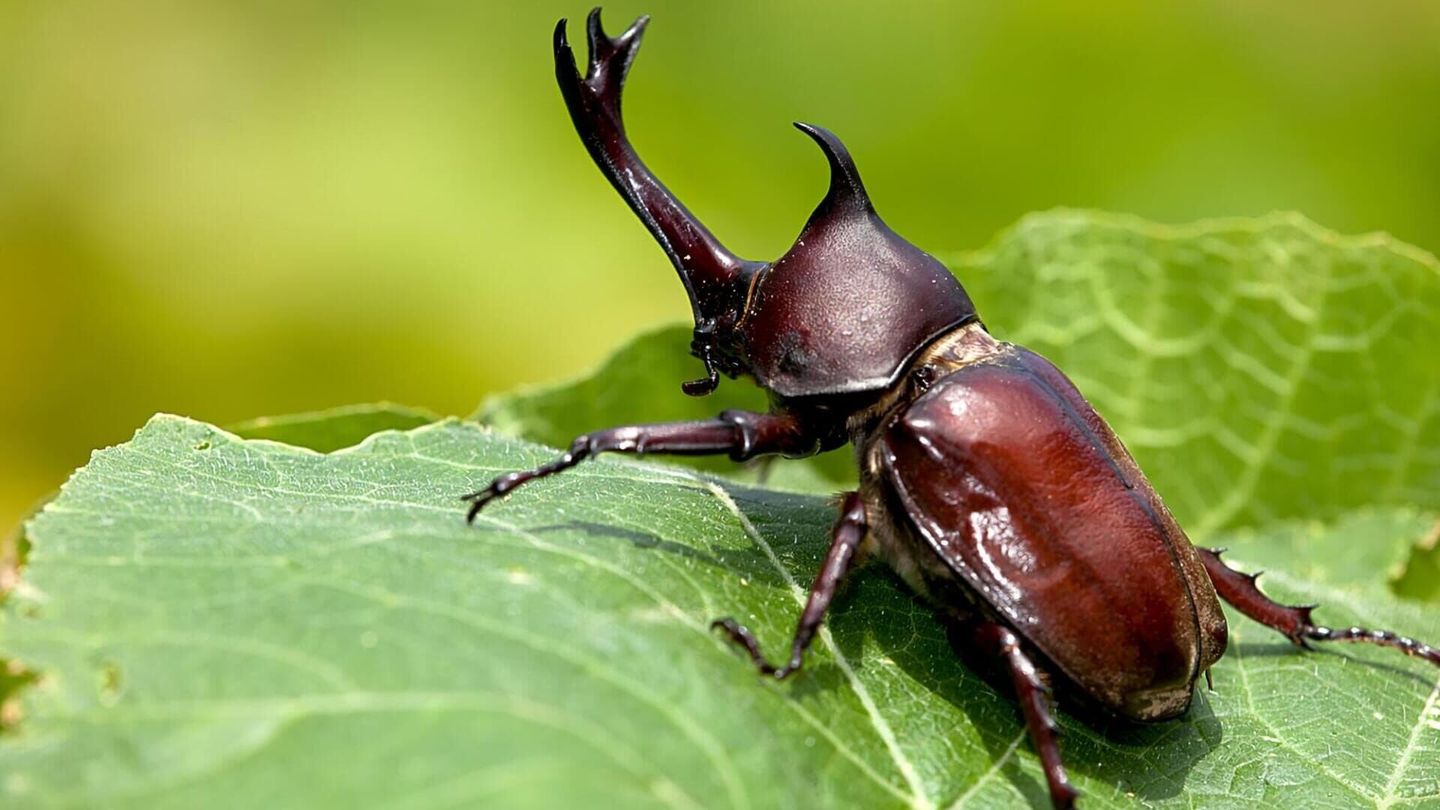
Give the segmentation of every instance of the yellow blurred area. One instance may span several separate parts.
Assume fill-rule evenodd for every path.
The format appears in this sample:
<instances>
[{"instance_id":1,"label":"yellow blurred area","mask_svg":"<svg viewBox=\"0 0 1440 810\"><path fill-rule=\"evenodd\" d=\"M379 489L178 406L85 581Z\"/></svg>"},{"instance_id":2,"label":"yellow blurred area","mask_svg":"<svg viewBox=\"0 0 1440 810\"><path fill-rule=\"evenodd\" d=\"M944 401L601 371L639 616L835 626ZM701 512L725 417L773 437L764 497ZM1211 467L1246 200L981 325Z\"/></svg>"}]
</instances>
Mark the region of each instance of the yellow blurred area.
<instances>
[{"instance_id":1,"label":"yellow blurred area","mask_svg":"<svg viewBox=\"0 0 1440 810\"><path fill-rule=\"evenodd\" d=\"M122 441L155 410L218 422L383 398L465 414L488 392L578 373L640 328L687 317L688 305L663 256L591 164L573 132L555 87L548 42L556 18L583 19L587 6L547 2L7 2L0 5L0 267L6 307L0 331L0 525L9 525L97 447ZM824 187L824 161L788 122L803 119L832 128L849 143L881 212L899 232L936 253L976 247L1027 211L1065 205L1133 212L1166 222L1294 208L1339 231L1388 230L1431 251L1440 246L1440 4L1429 2L1266 4L1233 2L698 3L623 1L605 9L612 32L643 11L654 16L625 100L630 132L650 166L737 252L773 258L787 247Z\"/></svg>"}]
</instances>

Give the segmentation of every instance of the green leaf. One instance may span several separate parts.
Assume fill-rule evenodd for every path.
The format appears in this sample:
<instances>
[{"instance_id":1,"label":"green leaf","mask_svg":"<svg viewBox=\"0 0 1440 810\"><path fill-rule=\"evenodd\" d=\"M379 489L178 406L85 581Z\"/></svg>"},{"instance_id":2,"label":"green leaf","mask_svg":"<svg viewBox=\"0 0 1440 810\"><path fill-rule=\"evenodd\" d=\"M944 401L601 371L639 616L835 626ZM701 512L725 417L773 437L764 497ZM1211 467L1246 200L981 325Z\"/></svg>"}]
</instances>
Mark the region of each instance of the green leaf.
<instances>
[{"instance_id":1,"label":"green leaf","mask_svg":"<svg viewBox=\"0 0 1440 810\"><path fill-rule=\"evenodd\" d=\"M454 421L379 436L331 455L237 437L183 418L157 417L128 444L99 452L28 528L34 544L25 581L5 606L2 650L43 673L23 695L23 721L0 741L0 795L7 806L289 806L722 807L985 807L1044 802L1043 782L1013 704L956 660L938 623L880 568L865 569L836 607L803 672L784 685L762 680L706 623L728 613L750 624L773 654L786 645L834 512L821 498L747 488L676 468L601 460L522 490L466 526L457 496L503 471L534 465L554 452ZM1264 628L1234 620L1231 652L1215 669L1217 692L1201 691L1183 720L1141 727L1062 716L1066 757L1089 806L1416 807L1440 801L1440 691L1436 669L1389 651L1356 646L1305 654ZM1270 568L1265 583L1282 599L1326 603L1317 615L1334 624L1359 622L1424 636L1440 634L1440 607L1395 600L1381 576L1434 521L1433 515L1391 510L1351 514L1332 528L1300 523L1225 537L1233 564Z\"/></svg>"},{"instance_id":2,"label":"green leaf","mask_svg":"<svg viewBox=\"0 0 1440 810\"><path fill-rule=\"evenodd\" d=\"M1328 518L1362 505L1440 507L1440 264L1435 257L1382 235L1343 238L1292 213L1253 220L1217 220L1177 228L1096 212L1057 211L1028 217L983 251L947 257L995 336L1028 346L1057 362L1108 419L1193 537L1204 538L1223 528L1264 525L1272 520ZM743 383L724 382L714 398L689 399L678 392L678 381L699 375L699 364L688 356L688 328L651 333L624 347L593 375L577 382L490 400L481 414L501 431L563 447L577 434L613 425L662 420L706 418L727 407L763 408L763 400ZM853 481L853 461L842 451L811 482L822 491Z\"/></svg>"},{"instance_id":3,"label":"green leaf","mask_svg":"<svg viewBox=\"0 0 1440 810\"><path fill-rule=\"evenodd\" d=\"M526 489L465 528L456 495L554 452L453 422L380 435L333 455L240 438L199 423L162 416L126 445L101 452L28 527L30 566L0 615L0 655L41 676L0 714L12 723L0 741L0 795L14 805L199 806L258 803L552 806L1002 806L1044 803L1043 782L1011 701L959 664L935 621L883 570L864 571L837 606L803 673L785 685L766 682L705 627L710 618L731 613L752 626L774 655L785 647L834 514L825 502L672 468L606 459ZM1433 551L1424 544L1440 510L1437 260L1383 237L1340 238L1292 215L1171 228L1100 214L1059 212L1029 218L984 251L951 257L993 331L1055 358L1107 415L1184 522L1244 567L1268 567L1266 587L1290 602L1324 602L1319 618L1440 638ZM1432 667L1363 646L1304 654L1240 618L1215 682L1183 720L1144 728L1062 714L1066 757L1089 806L1430 806L1440 799L1440 687ZM754 390L727 382L715 398L683 398L677 382L698 375L685 330L668 330L628 345L595 377L490 401L483 414L496 428L561 446L584 431L618 424L710 416L725 407L764 407ZM380 409L245 425L246 434L329 451L373 430L417 426L432 417ZM843 451L820 473L806 462L782 466L772 484L823 491L854 479Z\"/></svg>"},{"instance_id":4,"label":"green leaf","mask_svg":"<svg viewBox=\"0 0 1440 810\"><path fill-rule=\"evenodd\" d=\"M384 402L344 406L312 412L256 418L228 426L228 430L244 438L267 439L323 452L328 452L355 445L369 436L382 431L410 429L437 421L443 417L424 409Z\"/></svg>"}]
</instances>

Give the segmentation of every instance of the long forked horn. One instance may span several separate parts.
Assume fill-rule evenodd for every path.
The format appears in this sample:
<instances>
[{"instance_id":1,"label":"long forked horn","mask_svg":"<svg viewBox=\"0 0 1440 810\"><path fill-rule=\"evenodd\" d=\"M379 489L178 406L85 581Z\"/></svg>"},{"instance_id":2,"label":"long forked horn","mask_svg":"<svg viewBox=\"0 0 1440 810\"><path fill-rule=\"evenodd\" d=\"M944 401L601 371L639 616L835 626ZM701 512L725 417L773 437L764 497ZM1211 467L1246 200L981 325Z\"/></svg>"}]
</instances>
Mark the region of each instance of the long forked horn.
<instances>
[{"instance_id":1,"label":"long forked horn","mask_svg":"<svg viewBox=\"0 0 1440 810\"><path fill-rule=\"evenodd\" d=\"M686 209L641 161L626 136L621 111L621 97L625 79L649 19L643 16L617 37L611 38L604 33L598 7L587 18L588 70L582 79L566 36L566 20L560 20L553 35L557 80L578 133L597 165L643 222L677 268L690 297L697 325L697 339L717 318L734 308L739 280L762 264L744 261L729 251Z\"/></svg>"}]
</instances>

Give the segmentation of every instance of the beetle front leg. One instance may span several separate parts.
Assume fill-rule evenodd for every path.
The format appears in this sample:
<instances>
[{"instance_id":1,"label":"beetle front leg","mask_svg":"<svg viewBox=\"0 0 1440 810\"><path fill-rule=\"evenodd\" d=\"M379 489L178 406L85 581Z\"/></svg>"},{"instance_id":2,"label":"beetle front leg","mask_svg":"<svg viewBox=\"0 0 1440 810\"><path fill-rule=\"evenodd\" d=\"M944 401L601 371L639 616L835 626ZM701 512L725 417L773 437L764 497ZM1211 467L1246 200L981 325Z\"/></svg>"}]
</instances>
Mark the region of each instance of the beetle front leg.
<instances>
[{"instance_id":1,"label":"beetle front leg","mask_svg":"<svg viewBox=\"0 0 1440 810\"><path fill-rule=\"evenodd\" d=\"M808 423L791 414L765 414L742 411L725 411L712 420L619 427L583 435L574 440L569 450L553 461L530 470L512 472L494 479L487 487L462 498L471 502L466 520L471 522L487 504L526 483L558 473L600 453L615 452L638 454L706 455L727 454L734 460L743 461L760 454L771 453L798 456L813 454L821 447L819 439Z\"/></svg>"},{"instance_id":2,"label":"beetle front leg","mask_svg":"<svg viewBox=\"0 0 1440 810\"><path fill-rule=\"evenodd\" d=\"M1221 550L1196 548L1219 596L1251 619L1277 630L1298 646L1308 647L1307 641L1343 641L1369 643L1392 648L1440 666L1440 650L1417 640L1385 630L1374 630L1358 627L1336 629L1314 624L1311 615L1315 606L1288 606L1275 602L1263 594L1255 584L1260 574L1248 575L1231 568L1221 560Z\"/></svg>"},{"instance_id":3,"label":"beetle front leg","mask_svg":"<svg viewBox=\"0 0 1440 810\"><path fill-rule=\"evenodd\" d=\"M975 629L972 637L984 653L1003 662L1008 669L1030 736L1043 765L1052 802L1055 808L1073 808L1079 793L1070 783L1061 758L1058 740L1058 730L1050 711L1051 693L1033 663L1020 646L1019 638L1010 629L992 622L982 622Z\"/></svg>"},{"instance_id":4,"label":"beetle front leg","mask_svg":"<svg viewBox=\"0 0 1440 810\"><path fill-rule=\"evenodd\" d=\"M832 541L821 568L814 581L793 638L790 658L784 665L776 667L766 659L752 633L732 618L726 617L712 622L711 629L722 629L732 641L744 649L761 673L782 680L801 667L804 655L818 630L833 599L848 572L853 566L868 529L864 504L858 492L849 492L842 503L841 514L832 532Z\"/></svg>"}]
</instances>

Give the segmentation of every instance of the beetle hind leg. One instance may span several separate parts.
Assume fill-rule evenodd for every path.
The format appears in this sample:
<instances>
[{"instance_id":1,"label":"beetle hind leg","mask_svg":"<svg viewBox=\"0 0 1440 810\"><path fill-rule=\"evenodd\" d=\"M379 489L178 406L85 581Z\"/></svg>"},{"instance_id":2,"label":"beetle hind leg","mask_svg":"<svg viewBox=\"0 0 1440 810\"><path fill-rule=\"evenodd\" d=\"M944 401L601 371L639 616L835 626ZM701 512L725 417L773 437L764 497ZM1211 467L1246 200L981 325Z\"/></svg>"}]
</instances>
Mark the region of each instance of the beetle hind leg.
<instances>
[{"instance_id":1,"label":"beetle hind leg","mask_svg":"<svg viewBox=\"0 0 1440 810\"><path fill-rule=\"evenodd\" d=\"M1011 678L1031 740L1042 762L1054 808L1073 808L1080 793L1070 783L1062 761L1058 740L1058 728L1051 713L1051 692L1032 661L1020 646L1020 641L1013 631L995 622L983 622L974 627L972 638L979 646L982 653L998 660L1004 664Z\"/></svg>"},{"instance_id":2,"label":"beetle hind leg","mask_svg":"<svg viewBox=\"0 0 1440 810\"><path fill-rule=\"evenodd\" d=\"M844 497L840 516L833 530L831 544L821 568L813 584L793 638L790 658L784 665L776 666L766 659L754 635L732 618L726 617L712 622L711 628L723 630L731 641L745 650L761 674L783 679L800 668L806 651L820 627L828 608L849 570L853 568L868 530L865 506L858 492L850 492Z\"/></svg>"},{"instance_id":3,"label":"beetle hind leg","mask_svg":"<svg viewBox=\"0 0 1440 810\"><path fill-rule=\"evenodd\" d=\"M1440 666L1440 650L1415 639L1386 630L1374 630L1360 627L1332 628L1315 624L1310 616L1315 606L1288 606L1275 602L1263 594L1256 584L1257 575L1248 575L1231 568L1222 561L1219 550L1196 548L1219 596L1252 619L1281 633L1297 646L1308 647L1310 641L1341 641L1367 643L1391 648Z\"/></svg>"}]
</instances>

